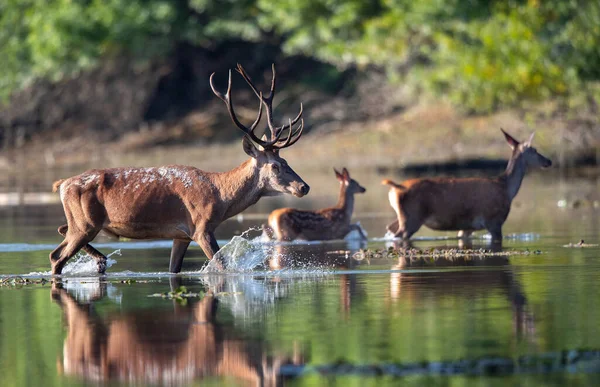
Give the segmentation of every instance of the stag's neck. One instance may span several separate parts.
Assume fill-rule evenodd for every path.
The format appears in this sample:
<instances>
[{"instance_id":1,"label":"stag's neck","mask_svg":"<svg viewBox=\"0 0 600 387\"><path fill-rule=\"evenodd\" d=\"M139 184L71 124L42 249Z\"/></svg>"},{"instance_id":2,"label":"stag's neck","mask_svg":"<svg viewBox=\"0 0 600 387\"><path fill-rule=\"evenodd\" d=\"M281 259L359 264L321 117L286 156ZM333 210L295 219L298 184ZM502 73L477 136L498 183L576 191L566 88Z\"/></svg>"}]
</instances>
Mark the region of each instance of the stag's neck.
<instances>
[{"instance_id":1,"label":"stag's neck","mask_svg":"<svg viewBox=\"0 0 600 387\"><path fill-rule=\"evenodd\" d=\"M251 158L232 170L214 175L214 181L220 192L220 197L223 208L224 220L241 212L258 201L262 195L263 188L260 184L259 174L255 164L255 160Z\"/></svg>"},{"instance_id":2,"label":"stag's neck","mask_svg":"<svg viewBox=\"0 0 600 387\"><path fill-rule=\"evenodd\" d=\"M519 190L526 172L527 168L525 161L521 154L515 157L513 156L509 161L507 167L505 171L501 176L505 183L508 196L511 202L517 194Z\"/></svg>"},{"instance_id":3,"label":"stag's neck","mask_svg":"<svg viewBox=\"0 0 600 387\"><path fill-rule=\"evenodd\" d=\"M342 184L340 190L339 198L337 203L336 208L342 210L345 216L349 221L352 216L354 205L354 194L348 192L346 184Z\"/></svg>"}]
</instances>

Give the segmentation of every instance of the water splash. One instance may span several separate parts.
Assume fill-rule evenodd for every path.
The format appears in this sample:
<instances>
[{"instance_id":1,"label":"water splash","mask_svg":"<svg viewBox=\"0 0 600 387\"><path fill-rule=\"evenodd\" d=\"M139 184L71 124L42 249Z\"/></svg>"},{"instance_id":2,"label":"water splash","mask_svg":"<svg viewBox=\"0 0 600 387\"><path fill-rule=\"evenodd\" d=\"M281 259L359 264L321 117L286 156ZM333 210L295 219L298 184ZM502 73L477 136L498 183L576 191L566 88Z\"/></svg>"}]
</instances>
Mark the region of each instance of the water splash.
<instances>
[{"instance_id":1,"label":"water splash","mask_svg":"<svg viewBox=\"0 0 600 387\"><path fill-rule=\"evenodd\" d=\"M63 269L62 274L63 276L84 275L98 276L96 260L83 252L80 252L69 260ZM114 265L117 261L111 257L114 255L122 256L120 248L107 255L106 269ZM43 272L31 272L25 275L28 277L44 277L52 275L51 271L45 271Z\"/></svg>"},{"instance_id":2,"label":"water splash","mask_svg":"<svg viewBox=\"0 0 600 387\"><path fill-rule=\"evenodd\" d=\"M382 238L376 238L376 240L381 241L391 241L395 239L396 239L395 234L392 232L388 230L387 230L385 234Z\"/></svg>"},{"instance_id":3,"label":"water splash","mask_svg":"<svg viewBox=\"0 0 600 387\"><path fill-rule=\"evenodd\" d=\"M96 275L98 268L95 259L88 255L82 252L80 252L67 263L63 269L62 274L65 275L74 275L91 274ZM107 269L114 265L117 261L111 257L115 255L121 256L122 254L120 249L119 249L107 255L107 259L106 266Z\"/></svg>"},{"instance_id":4,"label":"water splash","mask_svg":"<svg viewBox=\"0 0 600 387\"><path fill-rule=\"evenodd\" d=\"M503 236L504 241L505 240L528 241L538 240L540 237L540 235L536 233L511 233L513 234L508 234ZM478 237L473 237L475 238L487 240L491 240L492 239L491 234L487 233L484 234Z\"/></svg>"},{"instance_id":5,"label":"water splash","mask_svg":"<svg viewBox=\"0 0 600 387\"><path fill-rule=\"evenodd\" d=\"M199 272L204 274L224 272L231 273L246 273L261 274L269 276L274 275L296 275L300 274L311 275L327 273L331 271L331 262L324 262L318 259L311 259L310 246L322 246L333 241L306 241L298 240L287 242L280 242L271 240L263 233L253 238L249 235L254 232L263 230L255 228L251 228L239 236L235 236L220 249L212 260L208 261ZM364 238L356 239L346 240L347 248L357 250L365 244ZM304 246L304 254L297 255L297 250L288 248L295 245ZM285 262L282 268L278 263ZM317 254L322 254L321 250Z\"/></svg>"},{"instance_id":6,"label":"water splash","mask_svg":"<svg viewBox=\"0 0 600 387\"><path fill-rule=\"evenodd\" d=\"M248 272L253 270L258 267L262 267L272 252L272 246L248 238L250 233L256 231L261 231L257 228L250 228L239 236L235 236L218 251L215 255L201 270L202 273L211 273L224 271L221 266L222 262L229 272ZM255 239L261 239L261 235Z\"/></svg>"}]
</instances>

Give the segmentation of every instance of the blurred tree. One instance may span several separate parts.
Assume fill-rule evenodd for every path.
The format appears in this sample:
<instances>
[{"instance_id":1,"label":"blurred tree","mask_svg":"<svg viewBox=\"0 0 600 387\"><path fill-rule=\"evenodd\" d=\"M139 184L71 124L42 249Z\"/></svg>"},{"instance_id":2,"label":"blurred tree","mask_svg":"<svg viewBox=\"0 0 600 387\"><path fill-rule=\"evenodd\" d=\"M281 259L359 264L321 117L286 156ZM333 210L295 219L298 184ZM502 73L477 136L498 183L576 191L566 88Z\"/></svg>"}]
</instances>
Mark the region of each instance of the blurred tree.
<instances>
[{"instance_id":1,"label":"blurred tree","mask_svg":"<svg viewBox=\"0 0 600 387\"><path fill-rule=\"evenodd\" d=\"M527 99L542 99L579 90L582 81L597 80L600 75L600 3L580 0L494 0L425 0L417 1L395 0L216 0L4 0L0 5L0 95L4 97L33 78L46 77L56 79L92 65L105 56L126 54L142 60L168 53L181 42L207 47L232 38L248 40L268 40L282 45L287 54L300 53L342 66L374 64L388 69L391 76L407 74L406 80L448 98L454 103L468 111L485 112L504 106L514 106Z\"/></svg>"}]
</instances>

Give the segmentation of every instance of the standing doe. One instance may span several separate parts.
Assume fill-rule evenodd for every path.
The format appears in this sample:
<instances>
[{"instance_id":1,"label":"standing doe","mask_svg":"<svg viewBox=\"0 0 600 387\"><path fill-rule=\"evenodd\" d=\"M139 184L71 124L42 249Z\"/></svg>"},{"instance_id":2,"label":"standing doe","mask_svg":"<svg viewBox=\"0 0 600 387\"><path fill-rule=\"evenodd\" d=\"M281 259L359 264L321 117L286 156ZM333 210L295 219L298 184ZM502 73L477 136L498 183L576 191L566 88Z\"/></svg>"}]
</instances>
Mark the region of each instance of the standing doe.
<instances>
[{"instance_id":1,"label":"standing doe","mask_svg":"<svg viewBox=\"0 0 600 387\"><path fill-rule=\"evenodd\" d=\"M408 240L423 224L434 230L459 231L458 238L467 237L475 230L487 229L491 234L493 242L500 242L502 238L502 226L509 214L511 203L518 191L528 167L537 167L546 168L551 166L551 160L541 155L531 146L533 132L527 142L520 143L501 129L513 152L506 169L500 176L492 178L423 178L408 180L399 185L385 178L381 183L390 186L389 197L390 204L397 215L397 219L386 228L396 236Z\"/></svg>"},{"instance_id":2,"label":"standing doe","mask_svg":"<svg viewBox=\"0 0 600 387\"><path fill-rule=\"evenodd\" d=\"M155 168L119 168L92 170L54 183L54 191L59 190L68 223L57 230L65 239L50 255L53 274L60 274L67 261L81 249L97 260L98 273L104 273L106 266L106 257L88 244L102 230L112 235L136 239L167 238L173 239L169 270L173 273L180 272L185 252L192 240L198 243L208 258L212 259L219 249L214 233L217 226L225 220L241 212L264 196L271 196L286 193L301 197L309 193L309 186L299 177L279 154L280 150L294 144L301 137L303 128L302 105L297 117L286 125L276 127L273 122L272 103L275 90L275 70L274 65L270 92L268 97L264 97L256 88L240 64L236 68L260 100L257 118L249 129L237 119L231 97L231 71L229 71L228 89L225 95L217 91L213 83L214 72L209 79L213 91L226 105L230 116L236 126L244 132L243 149L251 158L232 170L221 173L206 172L190 166L175 165ZM271 139L260 139L254 132L261 118L264 104ZM258 149L251 141L263 147ZM287 129L287 137L281 136ZM300 120L300 125L293 127Z\"/></svg>"},{"instance_id":3,"label":"standing doe","mask_svg":"<svg viewBox=\"0 0 600 387\"><path fill-rule=\"evenodd\" d=\"M334 169L335 174L341 185L338 204L334 207L317 210L301 210L290 208L277 209L272 212L268 219L268 225L262 225L269 237L273 236L280 241L290 241L295 239L312 240L328 240L341 239L353 230L358 230L366 240L366 237L359 226L350 223L354 206L354 194L367 192L356 180L350 178L349 173L345 167L341 173Z\"/></svg>"}]
</instances>

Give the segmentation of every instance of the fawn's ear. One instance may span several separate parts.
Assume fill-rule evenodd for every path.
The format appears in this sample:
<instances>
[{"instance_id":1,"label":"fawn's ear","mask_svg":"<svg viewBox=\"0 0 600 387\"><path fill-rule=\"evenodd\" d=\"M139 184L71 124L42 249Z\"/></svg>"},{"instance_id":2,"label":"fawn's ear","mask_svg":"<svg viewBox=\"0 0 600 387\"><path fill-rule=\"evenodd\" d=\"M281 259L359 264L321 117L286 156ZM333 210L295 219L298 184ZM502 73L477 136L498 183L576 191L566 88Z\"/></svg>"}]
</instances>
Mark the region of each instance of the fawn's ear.
<instances>
[{"instance_id":1,"label":"fawn's ear","mask_svg":"<svg viewBox=\"0 0 600 387\"><path fill-rule=\"evenodd\" d=\"M526 142L524 143L528 146L531 146L535 133L536 132L532 132L530 136Z\"/></svg>"},{"instance_id":2,"label":"fawn's ear","mask_svg":"<svg viewBox=\"0 0 600 387\"><path fill-rule=\"evenodd\" d=\"M246 136L244 136L243 139L243 148L246 154L254 158L257 158L259 153L258 149L255 146L250 139Z\"/></svg>"},{"instance_id":3,"label":"fawn's ear","mask_svg":"<svg viewBox=\"0 0 600 387\"><path fill-rule=\"evenodd\" d=\"M344 180L350 181L348 180L350 180L350 176L348 170L344 167L342 171L342 173Z\"/></svg>"},{"instance_id":4,"label":"fawn's ear","mask_svg":"<svg viewBox=\"0 0 600 387\"><path fill-rule=\"evenodd\" d=\"M334 168L333 169L335 173L336 177L339 181L343 181L344 179L343 174L338 171Z\"/></svg>"},{"instance_id":5,"label":"fawn's ear","mask_svg":"<svg viewBox=\"0 0 600 387\"><path fill-rule=\"evenodd\" d=\"M513 150L518 147L519 143L519 142L506 132L501 128L500 130L501 130L504 135L506 140L510 146Z\"/></svg>"}]
</instances>

